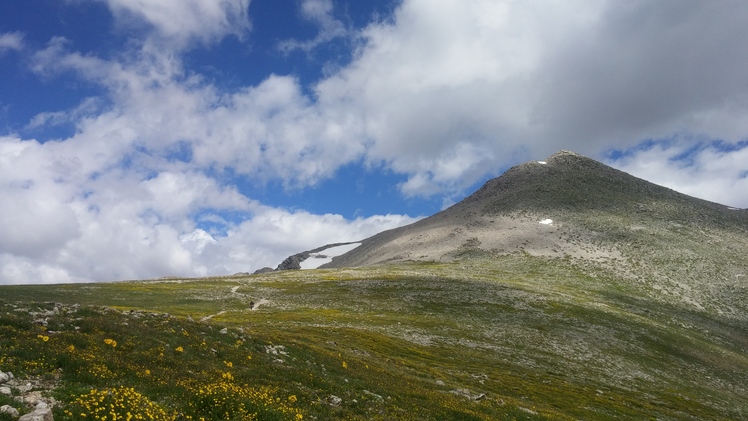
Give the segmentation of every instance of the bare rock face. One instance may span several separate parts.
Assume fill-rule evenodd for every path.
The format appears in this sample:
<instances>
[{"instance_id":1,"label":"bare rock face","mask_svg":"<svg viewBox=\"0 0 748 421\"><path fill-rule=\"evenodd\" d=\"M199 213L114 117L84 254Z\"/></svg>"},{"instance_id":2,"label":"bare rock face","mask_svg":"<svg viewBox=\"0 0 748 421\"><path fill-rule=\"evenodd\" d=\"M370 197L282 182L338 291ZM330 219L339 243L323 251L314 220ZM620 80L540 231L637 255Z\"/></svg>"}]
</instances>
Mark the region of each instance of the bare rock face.
<instances>
[{"instance_id":1,"label":"bare rock face","mask_svg":"<svg viewBox=\"0 0 748 421\"><path fill-rule=\"evenodd\" d=\"M23 379L15 378L12 373L0 371L0 384L6 384L15 388L20 391L21 395L12 397L17 401L23 404L28 408L33 408L32 412L20 416L19 421L54 421L53 413L51 408L56 404L55 398L45 397L45 393L39 390L30 391L36 387L42 387L48 392L56 386L41 382L37 379ZM15 408L9 405L3 405L0 409L0 413L8 414L13 418L17 418L20 412ZM4 386L0 388L0 393L9 396L13 395L11 387Z\"/></svg>"},{"instance_id":2,"label":"bare rock face","mask_svg":"<svg viewBox=\"0 0 748 421\"><path fill-rule=\"evenodd\" d=\"M286 270L301 270L301 263L308 258L311 253L307 250L306 252L298 253L288 257L276 268L277 271Z\"/></svg>"}]
</instances>

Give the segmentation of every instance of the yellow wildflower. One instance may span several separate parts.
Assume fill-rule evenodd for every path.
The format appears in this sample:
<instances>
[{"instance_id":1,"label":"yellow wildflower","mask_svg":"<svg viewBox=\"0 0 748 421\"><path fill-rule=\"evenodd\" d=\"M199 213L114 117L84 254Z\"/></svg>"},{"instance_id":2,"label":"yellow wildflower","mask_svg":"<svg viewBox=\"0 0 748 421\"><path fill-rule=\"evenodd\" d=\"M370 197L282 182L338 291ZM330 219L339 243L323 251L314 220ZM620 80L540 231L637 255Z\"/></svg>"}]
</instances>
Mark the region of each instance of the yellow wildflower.
<instances>
[{"instance_id":1,"label":"yellow wildflower","mask_svg":"<svg viewBox=\"0 0 748 421\"><path fill-rule=\"evenodd\" d=\"M183 347L181 346L177 347L175 350L176 352L180 352L180 353L184 351Z\"/></svg>"},{"instance_id":2,"label":"yellow wildflower","mask_svg":"<svg viewBox=\"0 0 748 421\"><path fill-rule=\"evenodd\" d=\"M291 395L288 397L288 401L292 403L297 402L297 398L296 395Z\"/></svg>"},{"instance_id":3,"label":"yellow wildflower","mask_svg":"<svg viewBox=\"0 0 748 421\"><path fill-rule=\"evenodd\" d=\"M346 369L348 368L348 364L344 361L342 362L342 366L345 370Z\"/></svg>"},{"instance_id":4,"label":"yellow wildflower","mask_svg":"<svg viewBox=\"0 0 748 421\"><path fill-rule=\"evenodd\" d=\"M116 347L117 345L117 344L116 340L110 339L108 338L103 341L108 345L113 346L111 347Z\"/></svg>"},{"instance_id":5,"label":"yellow wildflower","mask_svg":"<svg viewBox=\"0 0 748 421\"><path fill-rule=\"evenodd\" d=\"M49 340L49 336L43 335L38 335L38 338L42 339L42 341L47 342Z\"/></svg>"}]
</instances>

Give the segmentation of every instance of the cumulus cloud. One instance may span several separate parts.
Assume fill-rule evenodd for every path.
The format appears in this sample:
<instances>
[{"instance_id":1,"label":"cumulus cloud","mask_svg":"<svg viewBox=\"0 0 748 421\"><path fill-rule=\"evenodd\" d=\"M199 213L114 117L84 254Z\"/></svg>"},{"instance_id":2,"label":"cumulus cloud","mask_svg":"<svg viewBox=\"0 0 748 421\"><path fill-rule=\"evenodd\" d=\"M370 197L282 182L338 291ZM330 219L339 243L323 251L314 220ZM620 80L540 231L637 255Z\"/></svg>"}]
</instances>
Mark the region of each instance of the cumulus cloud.
<instances>
[{"instance_id":1,"label":"cumulus cloud","mask_svg":"<svg viewBox=\"0 0 748 421\"><path fill-rule=\"evenodd\" d=\"M338 215L316 215L266 207L239 193L234 185L222 182L224 171L249 177L255 181L280 180L290 189L310 186L332 175L340 165L359 158L365 150L361 142L349 141L351 135L360 132L357 121L314 106L294 77L270 76L261 84L223 93L197 75L184 70L177 55L144 48L110 60L73 51L68 41L59 36L29 58L32 71L50 80L65 72L106 89L105 98L85 98L75 109L41 113L31 119L28 128L73 124L76 131L71 137L43 143L13 135L0 138L0 191L5 199L0 204L0 283L80 282L93 280L138 279L167 275L188 276L225 274L276 265L290 254L330 242L360 239L415 219L398 215L347 220Z\"/></svg>"},{"instance_id":2,"label":"cumulus cloud","mask_svg":"<svg viewBox=\"0 0 748 421\"><path fill-rule=\"evenodd\" d=\"M69 116L78 127L80 142L91 143L89 151L107 159L97 160L105 166L129 153L129 160L147 160L149 165L171 166L165 159L160 165L155 162L175 148L185 146L190 150L191 163L203 168L230 168L240 174L251 176L259 180L280 179L286 186L299 188L315 184L333 174L338 167L362 156L364 149L360 120L346 116L346 110L320 108L304 95L298 81L294 77L272 75L259 85L221 94L197 75L188 75L173 56L141 52L134 62L115 62L68 51L64 39L54 39L47 48L34 55L33 68L37 73L46 75L66 70L75 72L88 81L97 83L108 89L112 105L99 114L77 119L82 113L43 113L32 119L32 124L57 123ZM77 109L91 111L91 101L85 101Z\"/></svg>"},{"instance_id":3,"label":"cumulus cloud","mask_svg":"<svg viewBox=\"0 0 748 421\"><path fill-rule=\"evenodd\" d=\"M338 215L316 215L301 211L293 212L261 205L238 192L235 187L221 184L201 171L177 166L157 170L137 171L126 165L103 168L86 161L96 161L97 155L79 154L80 142L90 141L81 135L62 142L41 143L10 137L0 137L0 191L5 199L0 204L0 283L35 283L97 281L150 278L167 275L183 276L216 275L253 270L263 266L275 266L290 254L330 242L362 239L379 231L415 221L409 217L393 215L347 220ZM215 230L198 226L210 220Z\"/></svg>"}]
</instances>

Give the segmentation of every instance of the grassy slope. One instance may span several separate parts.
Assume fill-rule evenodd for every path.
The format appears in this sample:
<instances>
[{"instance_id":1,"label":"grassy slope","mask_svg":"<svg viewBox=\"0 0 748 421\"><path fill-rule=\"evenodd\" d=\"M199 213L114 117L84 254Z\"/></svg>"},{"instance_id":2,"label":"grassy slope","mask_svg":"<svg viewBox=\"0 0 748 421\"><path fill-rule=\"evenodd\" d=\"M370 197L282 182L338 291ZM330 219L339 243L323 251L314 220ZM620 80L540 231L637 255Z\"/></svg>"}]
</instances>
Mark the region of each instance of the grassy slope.
<instances>
[{"instance_id":1,"label":"grassy slope","mask_svg":"<svg viewBox=\"0 0 748 421\"><path fill-rule=\"evenodd\" d=\"M100 361L111 366L111 378L91 376L92 365L78 360L77 369L62 367L63 401L92 386L131 385L161 405L187 413L184 401L196 398L190 387L158 388L159 364L177 364L184 369L169 375L165 386L175 386L191 376L208 384L229 370L240 384L277 387L273 395L283 400L292 395L299 400L290 406L307 418L330 419L640 419L745 419L748 415L748 328L739 317L670 300L647 285L614 275L614 269L566 259L544 259L518 254L493 257L477 251L474 257L452 264L408 264L341 270L293 271L248 277L50 286L16 286L0 288L0 317L2 368L50 377L60 363L59 358L36 365L27 362L42 351L35 326L6 327L30 316L17 308L51 307L50 302L165 312L177 317L136 317L126 313L88 311L84 319L94 327L83 333L73 331L77 311L50 317L50 343L61 350L72 341L109 352L100 342L108 335L143 352L121 352L118 359ZM166 344L170 350L182 343L186 352L165 357L187 359L165 362L155 352ZM296 412L279 408L261 414L268 419L292 419ZM153 379L124 373L155 366ZM265 345L283 345L288 355L267 354ZM269 300L253 312L248 309L250 301ZM330 394L344 399L340 406L328 405ZM223 325L231 328L226 336L217 332ZM487 396L475 402L464 395ZM230 370L224 365L228 358L234 363ZM241 348L231 345L243 339Z\"/></svg>"}]
</instances>

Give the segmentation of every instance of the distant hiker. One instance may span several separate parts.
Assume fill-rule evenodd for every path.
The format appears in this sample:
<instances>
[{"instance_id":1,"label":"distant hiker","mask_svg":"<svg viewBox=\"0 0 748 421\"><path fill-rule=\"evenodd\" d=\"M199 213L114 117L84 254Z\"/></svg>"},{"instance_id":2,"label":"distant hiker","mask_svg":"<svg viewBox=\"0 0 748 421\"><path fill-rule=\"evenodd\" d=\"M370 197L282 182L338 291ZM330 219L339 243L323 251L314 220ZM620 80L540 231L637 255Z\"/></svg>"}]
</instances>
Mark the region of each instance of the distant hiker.
<instances>
[{"instance_id":1,"label":"distant hiker","mask_svg":"<svg viewBox=\"0 0 748 421\"><path fill-rule=\"evenodd\" d=\"M254 308L255 303L252 300L249 304L250 311L251 310L255 309Z\"/></svg>"}]
</instances>

